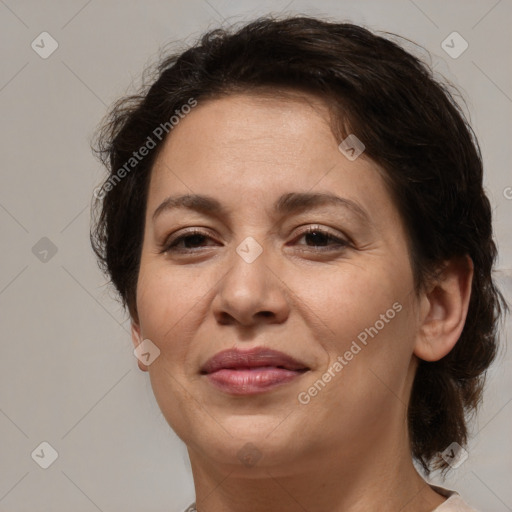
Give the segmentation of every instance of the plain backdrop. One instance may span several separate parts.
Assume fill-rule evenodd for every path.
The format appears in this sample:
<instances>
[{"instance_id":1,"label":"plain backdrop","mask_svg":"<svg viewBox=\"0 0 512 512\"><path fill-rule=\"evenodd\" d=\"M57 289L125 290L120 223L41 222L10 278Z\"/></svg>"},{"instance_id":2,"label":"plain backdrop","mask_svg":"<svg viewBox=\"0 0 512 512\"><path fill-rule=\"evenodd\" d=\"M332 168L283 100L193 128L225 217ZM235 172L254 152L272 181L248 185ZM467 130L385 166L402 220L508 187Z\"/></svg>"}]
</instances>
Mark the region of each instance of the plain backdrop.
<instances>
[{"instance_id":1,"label":"plain backdrop","mask_svg":"<svg viewBox=\"0 0 512 512\"><path fill-rule=\"evenodd\" d=\"M90 139L108 107L117 97L133 90L144 67L155 59L161 46L175 40L177 49L194 40L207 29L245 21L266 13L305 13L362 24L372 30L393 32L411 39L428 50L431 56L410 44L409 50L430 60L436 71L455 83L466 100L466 108L481 145L485 166L485 185L494 210L496 236L500 253L496 275L508 300L512 300L512 204L511 143L512 75L510 62L512 5L511 0L420 0L356 1L252 0L123 1L75 0L70 1L0 0L0 65L1 153L0 220L1 237L0 294L1 344L0 367L0 512L95 512L179 512L194 500L193 482L185 447L164 420L153 397L148 375L140 371L132 351L128 320L98 269L88 239L92 190L100 183L104 171L90 152ZM512 449L511 442L512 390L511 359L506 347L511 325L509 318L501 333L501 354L491 369L482 408L472 428L474 436L468 448L468 459L443 482L434 474L430 482L458 490L466 500L482 511L504 512L512 510ZM455 30L469 46L455 59L441 45ZM40 465L53 457L58 456L46 470ZM451 46L464 44L459 38Z\"/></svg>"}]
</instances>

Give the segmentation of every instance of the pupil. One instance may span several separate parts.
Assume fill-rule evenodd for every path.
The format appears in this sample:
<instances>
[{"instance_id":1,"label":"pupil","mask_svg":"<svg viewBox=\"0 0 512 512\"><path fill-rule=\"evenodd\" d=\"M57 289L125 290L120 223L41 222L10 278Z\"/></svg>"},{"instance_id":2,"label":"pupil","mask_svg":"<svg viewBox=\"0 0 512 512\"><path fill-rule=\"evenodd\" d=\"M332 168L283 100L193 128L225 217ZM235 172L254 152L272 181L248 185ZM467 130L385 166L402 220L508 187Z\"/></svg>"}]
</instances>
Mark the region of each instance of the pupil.
<instances>
[{"instance_id":1,"label":"pupil","mask_svg":"<svg viewBox=\"0 0 512 512\"><path fill-rule=\"evenodd\" d=\"M321 245L325 245L326 240L326 236L325 234L314 231L311 232L306 234L306 237L310 236L310 239L313 238L313 245L317 246Z\"/></svg>"},{"instance_id":2,"label":"pupil","mask_svg":"<svg viewBox=\"0 0 512 512\"><path fill-rule=\"evenodd\" d=\"M185 241L184 239L185 244L187 247L191 245L199 245L203 242L204 236L205 235L198 234L194 234L186 237Z\"/></svg>"}]
</instances>

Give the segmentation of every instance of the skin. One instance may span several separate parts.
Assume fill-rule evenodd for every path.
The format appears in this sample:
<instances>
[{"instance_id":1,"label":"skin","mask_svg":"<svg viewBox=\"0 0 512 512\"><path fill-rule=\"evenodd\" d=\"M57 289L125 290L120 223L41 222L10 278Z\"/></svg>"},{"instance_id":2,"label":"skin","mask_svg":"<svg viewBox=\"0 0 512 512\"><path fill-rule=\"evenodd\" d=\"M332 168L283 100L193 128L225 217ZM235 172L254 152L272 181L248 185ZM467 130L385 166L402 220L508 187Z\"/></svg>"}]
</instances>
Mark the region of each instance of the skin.
<instances>
[{"instance_id":1,"label":"skin","mask_svg":"<svg viewBox=\"0 0 512 512\"><path fill-rule=\"evenodd\" d=\"M406 235L402 222L381 177L377 164L363 155L351 162L338 149L339 142L330 131L327 106L318 98L289 91L285 94L239 94L200 103L171 131L153 167L148 196L145 230L137 289L137 315L132 320L133 344L149 338L161 353L148 367L139 361L140 370L148 371L155 397L167 422L187 446L192 467L198 512L293 512L432 511L447 499L430 488L414 468L409 449L406 408L418 359L439 360L453 348L465 324L473 272L471 261L449 261L441 279L418 297L414 293ZM231 396L214 387L199 372L201 365L218 352L231 347L248 348L259 346L275 348L305 363L311 370L289 383L257 396ZM366 225L344 207L326 206L282 216L271 211L275 200L289 192L328 192L355 201L369 214ZM308 404L299 403L297 394L308 390L348 350L358 334L374 324L398 301L403 308L345 365ZM153 221L153 212L170 195L195 193L213 196L227 208L227 214L205 214L182 208L165 211ZM183 252L160 252L162 243L195 226L208 236L179 244ZM246 237L253 237L264 250L254 262L248 264L235 250ZM340 248L332 239L301 234L309 226L315 226L350 244ZM254 464L243 464L239 456L247 451L250 442L261 458Z\"/></svg>"}]
</instances>

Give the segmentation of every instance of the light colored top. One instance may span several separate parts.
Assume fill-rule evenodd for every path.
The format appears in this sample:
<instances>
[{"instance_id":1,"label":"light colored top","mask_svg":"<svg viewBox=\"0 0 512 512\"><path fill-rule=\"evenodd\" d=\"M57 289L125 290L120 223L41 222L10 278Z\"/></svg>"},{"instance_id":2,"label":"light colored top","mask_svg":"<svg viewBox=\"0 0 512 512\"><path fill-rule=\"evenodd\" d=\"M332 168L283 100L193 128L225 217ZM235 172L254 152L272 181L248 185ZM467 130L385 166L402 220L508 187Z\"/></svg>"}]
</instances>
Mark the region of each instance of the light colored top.
<instances>
[{"instance_id":1,"label":"light colored top","mask_svg":"<svg viewBox=\"0 0 512 512\"><path fill-rule=\"evenodd\" d=\"M457 491L447 489L442 487L429 484L435 491L444 496L449 498L431 512L478 512L477 510L471 507L465 502Z\"/></svg>"},{"instance_id":2,"label":"light colored top","mask_svg":"<svg viewBox=\"0 0 512 512\"><path fill-rule=\"evenodd\" d=\"M431 488L443 496L449 498L431 512L478 512L477 510L471 507L465 502L457 491L447 489L442 487L429 484ZM197 512L195 506L195 501L183 512Z\"/></svg>"}]
</instances>

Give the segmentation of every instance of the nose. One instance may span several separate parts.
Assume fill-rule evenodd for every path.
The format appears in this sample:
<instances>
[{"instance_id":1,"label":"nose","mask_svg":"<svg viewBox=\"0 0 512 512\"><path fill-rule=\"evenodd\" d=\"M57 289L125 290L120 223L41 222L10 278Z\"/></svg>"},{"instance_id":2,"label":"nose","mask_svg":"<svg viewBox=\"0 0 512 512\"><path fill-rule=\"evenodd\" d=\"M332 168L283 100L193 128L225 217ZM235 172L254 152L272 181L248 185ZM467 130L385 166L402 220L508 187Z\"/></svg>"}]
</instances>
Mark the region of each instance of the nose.
<instances>
[{"instance_id":1,"label":"nose","mask_svg":"<svg viewBox=\"0 0 512 512\"><path fill-rule=\"evenodd\" d=\"M245 326L253 326L259 323L282 323L289 317L289 296L288 289L279 276L278 268L272 268L272 264L265 250L252 262L245 261L236 251L227 264L231 266L220 282L217 294L212 302L212 306L215 317L221 325L238 324Z\"/></svg>"}]
</instances>

